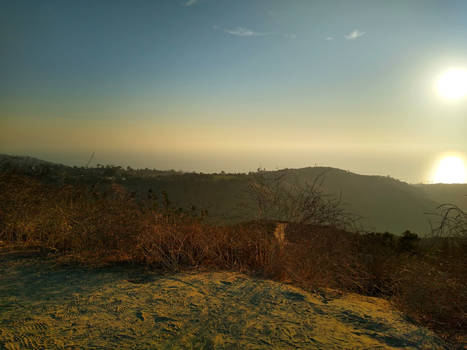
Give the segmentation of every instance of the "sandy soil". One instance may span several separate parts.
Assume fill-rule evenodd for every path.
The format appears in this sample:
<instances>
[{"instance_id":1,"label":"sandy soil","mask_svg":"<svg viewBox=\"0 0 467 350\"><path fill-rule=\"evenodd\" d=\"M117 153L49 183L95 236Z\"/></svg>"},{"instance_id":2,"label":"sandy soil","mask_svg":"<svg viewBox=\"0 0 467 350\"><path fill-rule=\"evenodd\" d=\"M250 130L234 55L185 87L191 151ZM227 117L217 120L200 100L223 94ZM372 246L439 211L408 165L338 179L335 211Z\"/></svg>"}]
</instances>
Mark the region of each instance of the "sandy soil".
<instances>
[{"instance_id":1,"label":"sandy soil","mask_svg":"<svg viewBox=\"0 0 467 350\"><path fill-rule=\"evenodd\" d=\"M249 349L401 349L443 349L443 343L429 331L412 324L384 300L351 294L343 296L333 293L312 294L285 284L252 278L238 273L224 272L189 273L161 276L136 269L122 268L88 269L55 265L53 261L10 250L0 249L0 349Z\"/></svg>"}]
</instances>

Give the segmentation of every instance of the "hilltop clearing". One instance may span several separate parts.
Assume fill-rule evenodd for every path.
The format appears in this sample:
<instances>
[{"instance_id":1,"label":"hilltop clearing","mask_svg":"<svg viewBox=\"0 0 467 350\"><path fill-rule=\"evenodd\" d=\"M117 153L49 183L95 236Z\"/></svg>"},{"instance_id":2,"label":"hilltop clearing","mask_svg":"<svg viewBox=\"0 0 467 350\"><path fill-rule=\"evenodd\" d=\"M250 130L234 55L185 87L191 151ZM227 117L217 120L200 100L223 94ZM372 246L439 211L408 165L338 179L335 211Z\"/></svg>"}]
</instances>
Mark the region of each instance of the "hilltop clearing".
<instances>
[{"instance_id":1,"label":"hilltop clearing","mask_svg":"<svg viewBox=\"0 0 467 350\"><path fill-rule=\"evenodd\" d=\"M323 290L313 294L286 284L249 277L243 274L230 272L207 272L160 275L133 268L120 267L93 269L55 265L53 261L3 249L0 256L0 349L55 349L72 348L127 349L174 349L288 349L292 348L313 349L369 349L443 349L443 342L427 329L416 326L383 299Z\"/></svg>"}]
</instances>

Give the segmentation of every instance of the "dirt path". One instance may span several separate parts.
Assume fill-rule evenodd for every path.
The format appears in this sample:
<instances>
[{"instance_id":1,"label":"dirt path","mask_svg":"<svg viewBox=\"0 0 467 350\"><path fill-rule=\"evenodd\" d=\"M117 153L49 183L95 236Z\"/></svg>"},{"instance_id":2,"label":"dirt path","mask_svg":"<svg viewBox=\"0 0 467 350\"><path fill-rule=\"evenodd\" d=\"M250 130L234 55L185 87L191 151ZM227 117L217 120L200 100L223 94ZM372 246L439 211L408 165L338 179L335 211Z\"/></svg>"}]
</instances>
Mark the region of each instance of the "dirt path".
<instances>
[{"instance_id":1,"label":"dirt path","mask_svg":"<svg viewBox=\"0 0 467 350\"><path fill-rule=\"evenodd\" d=\"M275 282L254 279L238 273L222 272L160 276L122 268L88 270L80 268L54 266L50 261L0 251L0 349L243 349L389 349L396 348L419 349L442 349L442 342L430 332L411 324L384 300L350 294L343 297L314 295L293 287Z\"/></svg>"}]
</instances>

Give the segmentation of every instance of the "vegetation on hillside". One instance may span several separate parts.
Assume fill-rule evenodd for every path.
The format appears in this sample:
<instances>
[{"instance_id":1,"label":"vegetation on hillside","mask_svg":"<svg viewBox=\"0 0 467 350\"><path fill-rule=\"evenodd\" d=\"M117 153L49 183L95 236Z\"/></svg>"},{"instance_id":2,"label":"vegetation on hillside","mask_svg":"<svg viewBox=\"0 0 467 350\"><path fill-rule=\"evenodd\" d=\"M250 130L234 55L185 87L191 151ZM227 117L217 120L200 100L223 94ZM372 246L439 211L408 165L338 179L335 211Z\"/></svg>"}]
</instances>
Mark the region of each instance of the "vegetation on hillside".
<instances>
[{"instance_id":1,"label":"vegetation on hillside","mask_svg":"<svg viewBox=\"0 0 467 350\"><path fill-rule=\"evenodd\" d=\"M152 189L156 193L167 192L175 206L187 209L192 205L209 211L208 222L216 224L231 224L256 219L258 213L254 210L256 203L248 193L252 182L256 181L258 172L231 174L221 172L216 174L190 173L175 171L165 171L150 169L136 169L111 165L90 167L71 167L42 161L35 158L0 155L0 172L14 173L33 177L44 183L57 186L70 185L107 186L113 182L122 186L129 192L134 192L137 197L145 197L148 190ZM287 169L261 172L265 175L280 178L292 188L303 189L314 182L316 178L325 172L325 181L319 184L319 189L336 199L340 199L340 207L361 217L359 224L367 230L378 231L389 231L400 235L407 229L422 235L429 234L430 227L426 213L443 203L453 203L467 211L467 202L459 202L457 193L467 193L467 184L454 187L433 185L418 186L405 183L389 177L360 175L333 168L311 167L300 169Z\"/></svg>"},{"instance_id":2,"label":"vegetation on hillside","mask_svg":"<svg viewBox=\"0 0 467 350\"><path fill-rule=\"evenodd\" d=\"M113 263L143 264L148 267L165 271L177 271L190 269L233 270L288 282L310 290L330 288L386 298L394 302L414 320L433 329L450 340L460 342L465 338L467 302L467 268L464 255L467 250L467 234L465 230L465 213L460 209L450 211L446 221L446 207L441 208L439 224L435 231L444 233L435 237L422 239L410 232L397 236L387 233L360 233L349 230L346 212L341 210L336 199L325 197L324 193L309 188L307 194L295 191L283 192L283 188L277 188L277 196L260 198L260 205L268 215L262 219L230 225L212 225L205 220L206 213L195 208L179 209L170 202L166 193L147 192L145 196L138 196L115 183L104 183L94 187L87 184L49 184L22 175L2 173L0 177L0 240L20 242L27 245L40 247L45 252L65 258L92 264ZM274 237L275 220L288 218L273 216L284 212L292 213L285 244L281 244ZM271 184L255 184L256 188L264 195ZM319 222L320 215L327 219ZM266 206L274 204L271 210Z\"/></svg>"}]
</instances>

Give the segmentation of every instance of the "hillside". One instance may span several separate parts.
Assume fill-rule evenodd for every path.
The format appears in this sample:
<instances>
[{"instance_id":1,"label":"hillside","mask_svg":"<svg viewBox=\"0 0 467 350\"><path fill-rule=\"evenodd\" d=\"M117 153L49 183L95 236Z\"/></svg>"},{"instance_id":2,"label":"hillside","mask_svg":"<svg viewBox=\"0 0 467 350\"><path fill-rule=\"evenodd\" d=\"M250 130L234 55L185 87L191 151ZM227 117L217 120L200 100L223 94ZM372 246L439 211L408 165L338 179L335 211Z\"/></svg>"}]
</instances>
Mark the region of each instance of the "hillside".
<instances>
[{"instance_id":1,"label":"hillside","mask_svg":"<svg viewBox=\"0 0 467 350\"><path fill-rule=\"evenodd\" d=\"M303 169L290 170L290 176L294 176L299 181L311 181L320 174L324 172L324 187L327 192L336 196L340 195L348 210L362 216L362 223L366 229L381 232L387 231L395 233L400 233L408 229L414 232L423 233L428 232L429 228L428 219L425 213L432 211L438 205L435 201L417 188L407 183L389 177L360 175L338 169L328 168L307 168Z\"/></svg>"},{"instance_id":2,"label":"hillside","mask_svg":"<svg viewBox=\"0 0 467 350\"><path fill-rule=\"evenodd\" d=\"M429 198L438 203L449 203L454 204L466 211L467 209L467 184L418 184L414 186L422 190Z\"/></svg>"},{"instance_id":3,"label":"hillside","mask_svg":"<svg viewBox=\"0 0 467 350\"><path fill-rule=\"evenodd\" d=\"M45 181L56 182L82 182L93 184L104 182L116 182L143 196L151 189L156 194L166 191L173 205L188 208L194 205L198 208L208 210L210 221L232 223L256 218L255 204L248 194L249 185L256 174L205 174L143 169L137 170L129 168L125 169L117 166L101 166L97 168L69 167L42 161L27 157L0 156L0 169L39 176ZM323 177L322 187L323 191L332 195L341 197L346 209L362 217L362 225L367 230L383 232L387 231L398 234L408 230L422 234L428 233L430 229L428 212L433 212L440 203L452 202L465 208L467 204L467 185L413 185L388 177L360 175L334 168L316 167L298 169L289 169L267 172L273 176L283 176L287 182L301 186L312 182L319 176Z\"/></svg>"}]
</instances>

